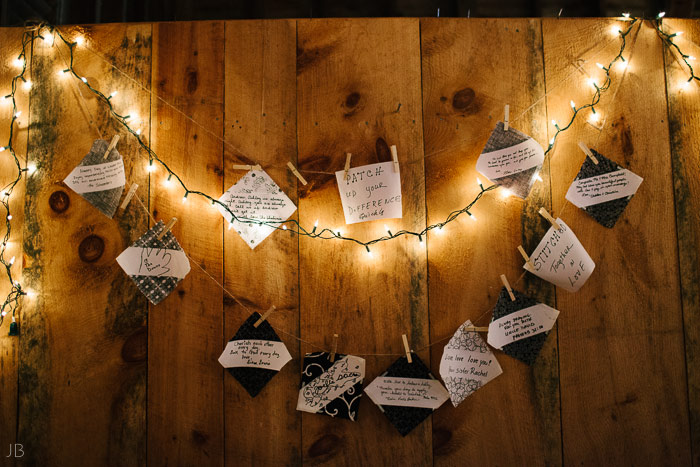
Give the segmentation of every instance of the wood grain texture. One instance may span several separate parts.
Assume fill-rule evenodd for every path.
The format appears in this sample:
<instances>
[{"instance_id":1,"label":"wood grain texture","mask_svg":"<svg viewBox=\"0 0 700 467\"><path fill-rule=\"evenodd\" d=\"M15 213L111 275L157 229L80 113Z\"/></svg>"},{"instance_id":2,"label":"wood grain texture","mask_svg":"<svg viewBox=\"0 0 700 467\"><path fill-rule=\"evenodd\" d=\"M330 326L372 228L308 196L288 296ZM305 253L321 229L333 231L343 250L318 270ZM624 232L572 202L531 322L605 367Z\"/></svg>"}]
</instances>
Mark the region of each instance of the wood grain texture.
<instances>
[{"instance_id":1,"label":"wood grain texture","mask_svg":"<svg viewBox=\"0 0 700 467\"><path fill-rule=\"evenodd\" d=\"M247 172L231 170L233 164L259 164L297 205L297 180L287 169L286 164L289 160L296 162L296 22L291 20L226 22L225 97L225 145L224 187L225 191ZM300 366L299 355L299 342L283 332L277 331L294 358L268 384L254 400L228 372L224 372L225 396L226 465L298 465L301 461L301 419L296 411ZM264 313L273 303L278 310L267 320L276 328L295 335L299 334L298 293L298 236L290 232L275 231L252 251L235 231L226 229L224 246L225 286L241 303L225 295L225 326L224 341L228 341L253 311ZM241 429L240 420L245 420L247 428Z\"/></svg>"},{"instance_id":2,"label":"wood grain texture","mask_svg":"<svg viewBox=\"0 0 700 467\"><path fill-rule=\"evenodd\" d=\"M442 222L450 212L468 204L479 191L477 176L486 183L486 178L475 171L476 161L496 123L503 120L504 106L510 104L511 126L531 136L546 148L546 127L545 90L540 22L536 20L465 20L421 19L421 29L428 224ZM536 213L540 206L550 206L548 172L546 165L540 173L545 182L537 183L526 201L513 197L504 198L500 189L486 194L473 210L477 223L466 215L445 227L443 234L433 233L428 238L431 342L443 341L432 350L433 368L438 368L446 340L466 319L486 327L501 287L500 274L506 274L515 288L554 306L553 287L538 279L517 280L522 274L522 260L515 247L521 243L532 250L548 227ZM468 398L456 409L448 402L434 416L433 439L436 465L454 465L467 456L476 464L495 465L544 463L553 466L561 463L556 332L552 332L540 358L532 368L500 352L495 352L504 373ZM496 54L483 52L498 49Z\"/></svg>"},{"instance_id":3,"label":"wood grain texture","mask_svg":"<svg viewBox=\"0 0 700 467\"><path fill-rule=\"evenodd\" d=\"M75 465L77 454L86 465L137 465L145 463L145 351L140 358L124 359L131 349L139 350L146 342L138 337L145 320L145 301L124 275L114 259L147 224L146 215L128 213L125 218L109 219L61 182L88 152L94 139L119 133L123 135L118 148L124 159L127 180L144 184L146 179L142 164L130 155L136 152L136 142L125 135L96 98L87 96L85 87L78 79L58 75L59 70L67 68L68 50L61 42L51 47L38 42L33 46L31 108L28 157L37 164L39 171L28 179L24 225L25 275L29 286L39 294L26 309L20 338L19 401L19 441L25 445L24 463L50 465ZM75 70L95 86L116 89L142 113L147 114L149 102L148 95L137 97L141 85L149 87L150 51L150 25L111 25L62 31L69 37L83 32L89 48L99 44L100 57L83 46L76 49ZM50 196L61 196L70 203L57 203ZM113 71L113 66L123 69L131 79Z\"/></svg>"},{"instance_id":4,"label":"wood grain texture","mask_svg":"<svg viewBox=\"0 0 700 467\"><path fill-rule=\"evenodd\" d=\"M664 59L666 71L666 87L668 103L668 117L676 219L685 341L686 365L693 465L700 466L700 257L700 185L698 178L698 169L700 160L700 120L697 115L700 108L699 90L696 83L686 89L686 82L690 76L688 70L676 52L665 48ZM700 29L694 20L670 20L664 22L664 30L673 32L684 31L686 37L673 39L687 55L699 55Z\"/></svg>"},{"instance_id":5,"label":"wood grain texture","mask_svg":"<svg viewBox=\"0 0 700 467\"><path fill-rule=\"evenodd\" d=\"M223 292L203 271L220 283L223 278L223 217L204 199L191 195L186 204L181 202L184 192L179 188L163 188L167 173L158 169L151 178L151 212L156 219L179 218L173 232L191 259L191 271L174 292L156 307L150 307L149 326L148 421L148 462L153 465L222 465L224 460L223 411L223 373L218 360L223 340ZM194 23L164 23L153 26L153 84L161 100L154 101L151 109L153 149L174 171L183 176L190 189L218 193L223 189L223 123L224 83L223 22L198 22Z\"/></svg>"},{"instance_id":6,"label":"wood grain texture","mask_svg":"<svg viewBox=\"0 0 700 467\"><path fill-rule=\"evenodd\" d=\"M19 338L8 335L12 317L9 311L0 330L0 447L4 450L17 441L17 398ZM2 28L0 32L0 56L4 57L0 64L0 115L4 122L8 122L12 115L12 102L1 98L10 93L11 80L22 70L13 65L13 61L21 51L23 29L19 28ZM13 270L13 276L22 283L21 276L23 251L22 247L24 212L24 181L20 181L16 186L10 200L10 209L12 218L12 229L5 254L5 260L9 261L13 255L17 258ZM15 180L17 167L8 151L0 155L0 187L5 187ZM15 126L12 143L17 155L24 158L26 154L28 133L25 116L24 125ZM15 96L18 109L26 116L30 114L28 94L20 86ZM1 125L0 130L0 145L5 146L9 140L10 132L9 125ZM0 283L0 296L4 299L10 288L3 268L3 279ZM21 310L15 316L21 327ZM5 237L4 222L0 234ZM8 465L12 465L8 459L3 459ZM4 208L0 214L5 215Z\"/></svg>"},{"instance_id":7,"label":"wood grain texture","mask_svg":"<svg viewBox=\"0 0 700 467\"><path fill-rule=\"evenodd\" d=\"M662 464L687 465L690 461L688 416L677 251L673 217L673 202L672 183L662 50L653 28L646 23L632 33L626 55L629 65L626 73L613 67L613 86L597 107L606 123L601 134L586 123L587 113L558 142L551 161L553 212L564 211L563 216L596 263L596 270L584 287L574 294L558 291L560 358L564 463L657 465ZM549 117L563 122L571 116L570 99L580 105L591 100L594 90L585 83L587 75L575 69L575 50L592 50L593 45L606 43L612 35L614 43L584 57L583 71L599 77L595 62L608 64L620 47L611 31L614 21L586 20L542 20L547 83L563 82L547 99ZM606 229L572 205L565 206L564 195L585 157L576 144L581 140L645 179L613 230Z\"/></svg>"},{"instance_id":8,"label":"wood grain texture","mask_svg":"<svg viewBox=\"0 0 700 467\"><path fill-rule=\"evenodd\" d=\"M304 170L321 172L308 174L309 186L300 189L299 216L301 224L310 230L317 218L320 225L342 228L343 234L368 239L385 235L385 224L392 230L422 230L425 226L425 212L421 109L419 24L417 19L379 19L370 21L360 20L297 21L297 94L299 165ZM347 242L314 240L300 237L300 317L302 338L329 349L333 333L340 334L339 353L402 353L401 334L408 334L412 348L419 349L428 342L428 324L426 282L426 254L415 238L403 238L372 247L373 258L369 258L362 247ZM432 463L431 424L429 418L403 439L367 397L362 397L357 423L314 414L302 414L303 461L308 464L357 465L370 459L377 464L423 465ZM391 160L389 145L396 144L401 166L403 219L345 225L334 172L344 167L346 151L352 153L352 167ZM367 357L366 384L384 371L397 357ZM422 351L419 356L428 364L428 351ZM303 353L318 350L302 344Z\"/></svg>"}]
</instances>

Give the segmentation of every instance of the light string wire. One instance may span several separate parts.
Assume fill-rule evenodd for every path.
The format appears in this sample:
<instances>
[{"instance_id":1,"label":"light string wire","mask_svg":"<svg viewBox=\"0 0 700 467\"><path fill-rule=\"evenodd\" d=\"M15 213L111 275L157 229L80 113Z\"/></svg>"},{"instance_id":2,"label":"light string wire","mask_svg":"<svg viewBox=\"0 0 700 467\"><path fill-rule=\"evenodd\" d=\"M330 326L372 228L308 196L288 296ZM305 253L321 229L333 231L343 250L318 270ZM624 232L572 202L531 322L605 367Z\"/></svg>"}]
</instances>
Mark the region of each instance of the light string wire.
<instances>
[{"instance_id":1,"label":"light string wire","mask_svg":"<svg viewBox=\"0 0 700 467\"><path fill-rule=\"evenodd\" d=\"M430 230L443 227L465 213L471 216L470 210L486 192L495 189L496 184L485 188L480 184L481 191L477 195L465 208L451 212L443 222L428 226L420 232L415 232L404 230L365 242L349 237L345 237L331 229L324 228L316 234L316 227L309 233L295 219L274 223L237 217L226 205L203 192L189 189L179 175L172 171L140 137L140 132L134 131L128 124L129 115L122 115L116 112L111 102L111 96L106 96L100 91L92 87L87 79L77 74L74 68L74 53L77 42L68 41L59 30L44 24L28 26L23 35L21 53L17 60L22 60L22 71L12 79L12 93L5 98L12 98L13 104L12 125L18 117L15 96L17 79L27 82L24 76L27 68L26 47L38 38L43 38L39 31L45 26L51 34L55 32L61 40L70 50L70 62L65 72L70 72L76 79L80 79L92 93L108 106L109 112L124 128L136 138L139 144L149 156L149 165L155 160L165 168L170 179L173 175L185 191L184 202L189 194L195 194L223 207L231 216L232 220L243 222L269 226L279 230L281 225L291 222L297 227L296 233L314 238L347 240L365 246L369 252L369 245L388 240L404 235L413 235L421 238ZM11 264L5 260L4 255L11 229L10 221L9 194L28 168L22 168L12 146L11 136L8 145L5 149L9 149L15 160L18 171L17 179L8 186L10 190L2 201L7 214L7 231L0 252L0 260L7 270L12 289L4 303L0 317L0 325L5 315L5 308L9 307L14 317L20 297L27 294L18 282L13 280L10 268ZM608 67L600 67L606 72L606 79L602 87L596 86L596 91L591 103L578 108L572 106L573 114L568 124L564 127L559 127L545 154L551 151L558 135L570 128L579 112L586 108L593 108L600 100L600 95L610 87L610 69L617 60L625 60L622 56L626 43L625 38L639 18L629 18L630 22L625 31L619 31L622 39L620 50Z\"/></svg>"},{"instance_id":2,"label":"light string wire","mask_svg":"<svg viewBox=\"0 0 700 467\"><path fill-rule=\"evenodd\" d=\"M690 75L687 81L688 84L694 80L700 81L700 77L695 74L694 69L690 62L695 58L692 56L684 53L680 48L672 39L683 34L680 32L665 33L662 29L662 21L665 14L659 14L653 23L657 33L663 44L671 50L675 50L688 69L689 75Z\"/></svg>"}]
</instances>

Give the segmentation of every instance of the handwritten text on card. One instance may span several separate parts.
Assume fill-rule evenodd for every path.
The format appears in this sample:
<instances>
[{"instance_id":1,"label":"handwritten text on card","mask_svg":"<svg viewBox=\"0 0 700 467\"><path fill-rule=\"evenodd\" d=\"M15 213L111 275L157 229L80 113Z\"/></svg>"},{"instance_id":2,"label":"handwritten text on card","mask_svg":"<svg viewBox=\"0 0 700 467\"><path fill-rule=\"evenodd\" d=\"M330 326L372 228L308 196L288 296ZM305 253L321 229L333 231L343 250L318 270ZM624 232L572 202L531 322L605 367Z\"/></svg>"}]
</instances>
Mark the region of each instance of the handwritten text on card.
<instances>
[{"instance_id":1,"label":"handwritten text on card","mask_svg":"<svg viewBox=\"0 0 700 467\"><path fill-rule=\"evenodd\" d=\"M123 161L121 158L117 160L105 163L92 165L79 165L65 178L64 182L73 190L77 193L85 193L96 192L123 187L125 184L125 177Z\"/></svg>"},{"instance_id":2,"label":"handwritten text on card","mask_svg":"<svg viewBox=\"0 0 700 467\"><path fill-rule=\"evenodd\" d=\"M250 367L261 368L279 371L292 358L283 342L277 341L242 339L244 340L239 340L229 341L223 352L219 358L221 365L226 368L237 367Z\"/></svg>"},{"instance_id":3,"label":"handwritten text on card","mask_svg":"<svg viewBox=\"0 0 700 467\"><path fill-rule=\"evenodd\" d=\"M491 180L495 180L507 176L524 171L542 164L544 160L544 152L538 143L533 138L528 138L526 141L504 149L481 154L477 161L476 169Z\"/></svg>"},{"instance_id":4,"label":"handwritten text on card","mask_svg":"<svg viewBox=\"0 0 700 467\"><path fill-rule=\"evenodd\" d=\"M190 272L190 266L189 261L185 253L181 250L146 247L128 247L115 259L118 263L127 274L133 276L154 276L183 278Z\"/></svg>"},{"instance_id":5,"label":"handwritten text on card","mask_svg":"<svg viewBox=\"0 0 700 467\"><path fill-rule=\"evenodd\" d=\"M380 376L373 381L370 385L365 388L365 392L372 399L375 404L380 405L416 407L436 409L449 398L449 394L439 381L431 379Z\"/></svg>"},{"instance_id":6,"label":"handwritten text on card","mask_svg":"<svg viewBox=\"0 0 700 467\"><path fill-rule=\"evenodd\" d=\"M345 215L346 223L350 224L380 219L397 218L402 218L401 188L400 173L394 171L392 162L379 163L367 165L350 169L346 180L344 170L336 172L336 176L343 208Z\"/></svg>"},{"instance_id":7,"label":"handwritten text on card","mask_svg":"<svg viewBox=\"0 0 700 467\"><path fill-rule=\"evenodd\" d=\"M582 208L633 195L642 183L643 179L627 169L620 170L599 175L592 177L575 180L569 188L565 198L581 209Z\"/></svg>"},{"instance_id":8,"label":"handwritten text on card","mask_svg":"<svg viewBox=\"0 0 700 467\"><path fill-rule=\"evenodd\" d=\"M558 316L559 311L544 304L538 304L514 312L493 321L489 324L488 342L492 347L500 349L504 346L522 339L528 338L541 333L548 332L553 326Z\"/></svg>"}]
</instances>

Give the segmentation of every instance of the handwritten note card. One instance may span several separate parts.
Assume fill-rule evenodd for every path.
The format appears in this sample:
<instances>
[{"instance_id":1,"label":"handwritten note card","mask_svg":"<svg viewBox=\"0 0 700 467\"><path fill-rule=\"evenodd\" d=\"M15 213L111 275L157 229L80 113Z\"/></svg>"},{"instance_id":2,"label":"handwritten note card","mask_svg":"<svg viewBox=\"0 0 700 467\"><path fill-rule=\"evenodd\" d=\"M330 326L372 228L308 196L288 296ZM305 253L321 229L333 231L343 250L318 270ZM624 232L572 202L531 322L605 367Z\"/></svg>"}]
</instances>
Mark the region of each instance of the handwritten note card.
<instances>
[{"instance_id":1,"label":"handwritten note card","mask_svg":"<svg viewBox=\"0 0 700 467\"><path fill-rule=\"evenodd\" d=\"M120 157L119 159L114 161L92 165L80 165L74 168L64 181L71 189L80 194L107 190L115 188L119 188L125 186L125 175L123 161Z\"/></svg>"},{"instance_id":2,"label":"handwritten note card","mask_svg":"<svg viewBox=\"0 0 700 467\"><path fill-rule=\"evenodd\" d=\"M337 355L334 362L330 362L330 355L325 352L319 352L306 355L303 362L302 379L302 385L298 399L297 410L312 413L319 413L355 421L362 391L362 384L365 372L365 360L356 356Z\"/></svg>"},{"instance_id":3,"label":"handwritten note card","mask_svg":"<svg viewBox=\"0 0 700 467\"><path fill-rule=\"evenodd\" d=\"M435 409L444 403L449 397L448 393L439 381L431 379L381 376L373 381L370 385L365 388L365 392L372 400L375 404L380 405L407 407L415 407Z\"/></svg>"},{"instance_id":4,"label":"handwritten note card","mask_svg":"<svg viewBox=\"0 0 700 467\"><path fill-rule=\"evenodd\" d=\"M385 162L352 168L348 172L348 179L344 179L344 170L336 172L336 176L345 217L346 223L350 224L380 219L402 218L401 188L400 173L394 171L392 162Z\"/></svg>"},{"instance_id":5,"label":"handwritten note card","mask_svg":"<svg viewBox=\"0 0 700 467\"><path fill-rule=\"evenodd\" d=\"M523 268L548 281L570 292L576 292L588 279L595 268L595 264L570 228L560 219L555 219L561 227L560 231L551 226L530 257L533 267L529 263L525 263Z\"/></svg>"},{"instance_id":6,"label":"handwritten note card","mask_svg":"<svg viewBox=\"0 0 700 467\"><path fill-rule=\"evenodd\" d=\"M569 188L565 198L581 209L582 208L630 196L636 193L643 180L641 177L626 169L623 169L587 178L576 179Z\"/></svg>"},{"instance_id":7,"label":"handwritten note card","mask_svg":"<svg viewBox=\"0 0 700 467\"><path fill-rule=\"evenodd\" d=\"M256 339L243 339L230 341L229 342L218 360L224 368L239 367L263 368L278 371L292 358L284 344L279 341L272 341Z\"/></svg>"},{"instance_id":8,"label":"handwritten note card","mask_svg":"<svg viewBox=\"0 0 700 467\"><path fill-rule=\"evenodd\" d=\"M486 152L481 154L477 161L477 170L491 180L495 180L521 172L534 167L542 165L544 158L544 153L540 145L533 138L528 139L516 145L490 152Z\"/></svg>"},{"instance_id":9,"label":"handwritten note card","mask_svg":"<svg viewBox=\"0 0 700 467\"><path fill-rule=\"evenodd\" d=\"M174 249L147 247L133 247L129 247L116 258L117 262L127 274L134 276L161 276L174 277L182 279L189 273L190 269L189 261L184 251Z\"/></svg>"},{"instance_id":10,"label":"handwritten note card","mask_svg":"<svg viewBox=\"0 0 700 467\"><path fill-rule=\"evenodd\" d=\"M488 338L488 342L492 347L500 349L509 344L524 339L543 333L548 332L553 326L558 316L559 311L539 302L538 304L517 311L492 321L489 326Z\"/></svg>"},{"instance_id":11,"label":"handwritten note card","mask_svg":"<svg viewBox=\"0 0 700 467\"><path fill-rule=\"evenodd\" d=\"M456 407L467 397L485 384L501 374L502 370L494 355L478 333L467 329L472 324L468 320L457 330L444 349L440 365L440 374L450 395L451 402Z\"/></svg>"},{"instance_id":12,"label":"handwritten note card","mask_svg":"<svg viewBox=\"0 0 700 467\"><path fill-rule=\"evenodd\" d=\"M244 240L252 250L276 230L277 223L288 219L296 209L295 205L270 177L267 173L261 170L251 170L218 199L240 220L233 221L232 226ZM229 223L234 218L224 207L218 206L220 212ZM273 225L261 225L259 221L270 221ZM254 222L243 222L250 219Z\"/></svg>"}]
</instances>

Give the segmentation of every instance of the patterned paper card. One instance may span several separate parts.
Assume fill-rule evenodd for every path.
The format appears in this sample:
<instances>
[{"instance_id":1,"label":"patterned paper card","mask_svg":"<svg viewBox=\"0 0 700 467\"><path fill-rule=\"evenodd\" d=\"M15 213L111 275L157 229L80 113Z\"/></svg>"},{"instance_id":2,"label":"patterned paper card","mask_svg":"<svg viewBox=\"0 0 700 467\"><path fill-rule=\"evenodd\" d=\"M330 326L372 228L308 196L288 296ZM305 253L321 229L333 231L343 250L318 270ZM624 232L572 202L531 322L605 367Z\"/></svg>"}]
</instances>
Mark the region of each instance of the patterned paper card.
<instances>
[{"instance_id":1,"label":"patterned paper card","mask_svg":"<svg viewBox=\"0 0 700 467\"><path fill-rule=\"evenodd\" d=\"M352 421L356 420L361 396L365 370L365 360L358 357L340 354L336 354L334 361L330 362L330 354L326 352L306 353L303 363L301 386L298 398L297 410L307 412L328 415L332 417L344 418Z\"/></svg>"},{"instance_id":2,"label":"patterned paper card","mask_svg":"<svg viewBox=\"0 0 700 467\"><path fill-rule=\"evenodd\" d=\"M74 191L79 194L108 217L112 218L118 207L125 183L125 176L123 159L115 147L105 159L104 154L110 144L106 141L99 139L94 141L89 152L75 169L65 178L64 183Z\"/></svg>"},{"instance_id":3,"label":"patterned paper card","mask_svg":"<svg viewBox=\"0 0 700 467\"><path fill-rule=\"evenodd\" d=\"M536 141L527 135L511 127L505 132L503 122L498 122L477 161L476 169L494 183L508 189L515 195L523 199L527 197L544 160L544 151Z\"/></svg>"},{"instance_id":4,"label":"patterned paper card","mask_svg":"<svg viewBox=\"0 0 700 467\"><path fill-rule=\"evenodd\" d=\"M501 374L502 370L496 358L479 334L475 331L466 329L472 325L470 321L466 321L457 330L444 349L440 365L440 374L450 395L451 402L456 407L467 397L487 383Z\"/></svg>"},{"instance_id":5,"label":"patterned paper card","mask_svg":"<svg viewBox=\"0 0 700 467\"><path fill-rule=\"evenodd\" d=\"M277 223L288 219L297 208L294 204L264 170L251 170L218 199L231 210L238 219L259 221L252 223L236 220L232 222L232 226L252 250L276 230ZM227 221L231 223L233 216L222 207L217 205L218 209ZM260 221L271 221L273 225L261 225Z\"/></svg>"},{"instance_id":6,"label":"patterned paper card","mask_svg":"<svg viewBox=\"0 0 700 467\"><path fill-rule=\"evenodd\" d=\"M165 227L161 220L156 225L118 256L116 260L122 269L127 273L144 295L155 305L167 297L190 271L189 260L173 234L169 230L160 241L157 237Z\"/></svg>"}]
</instances>

